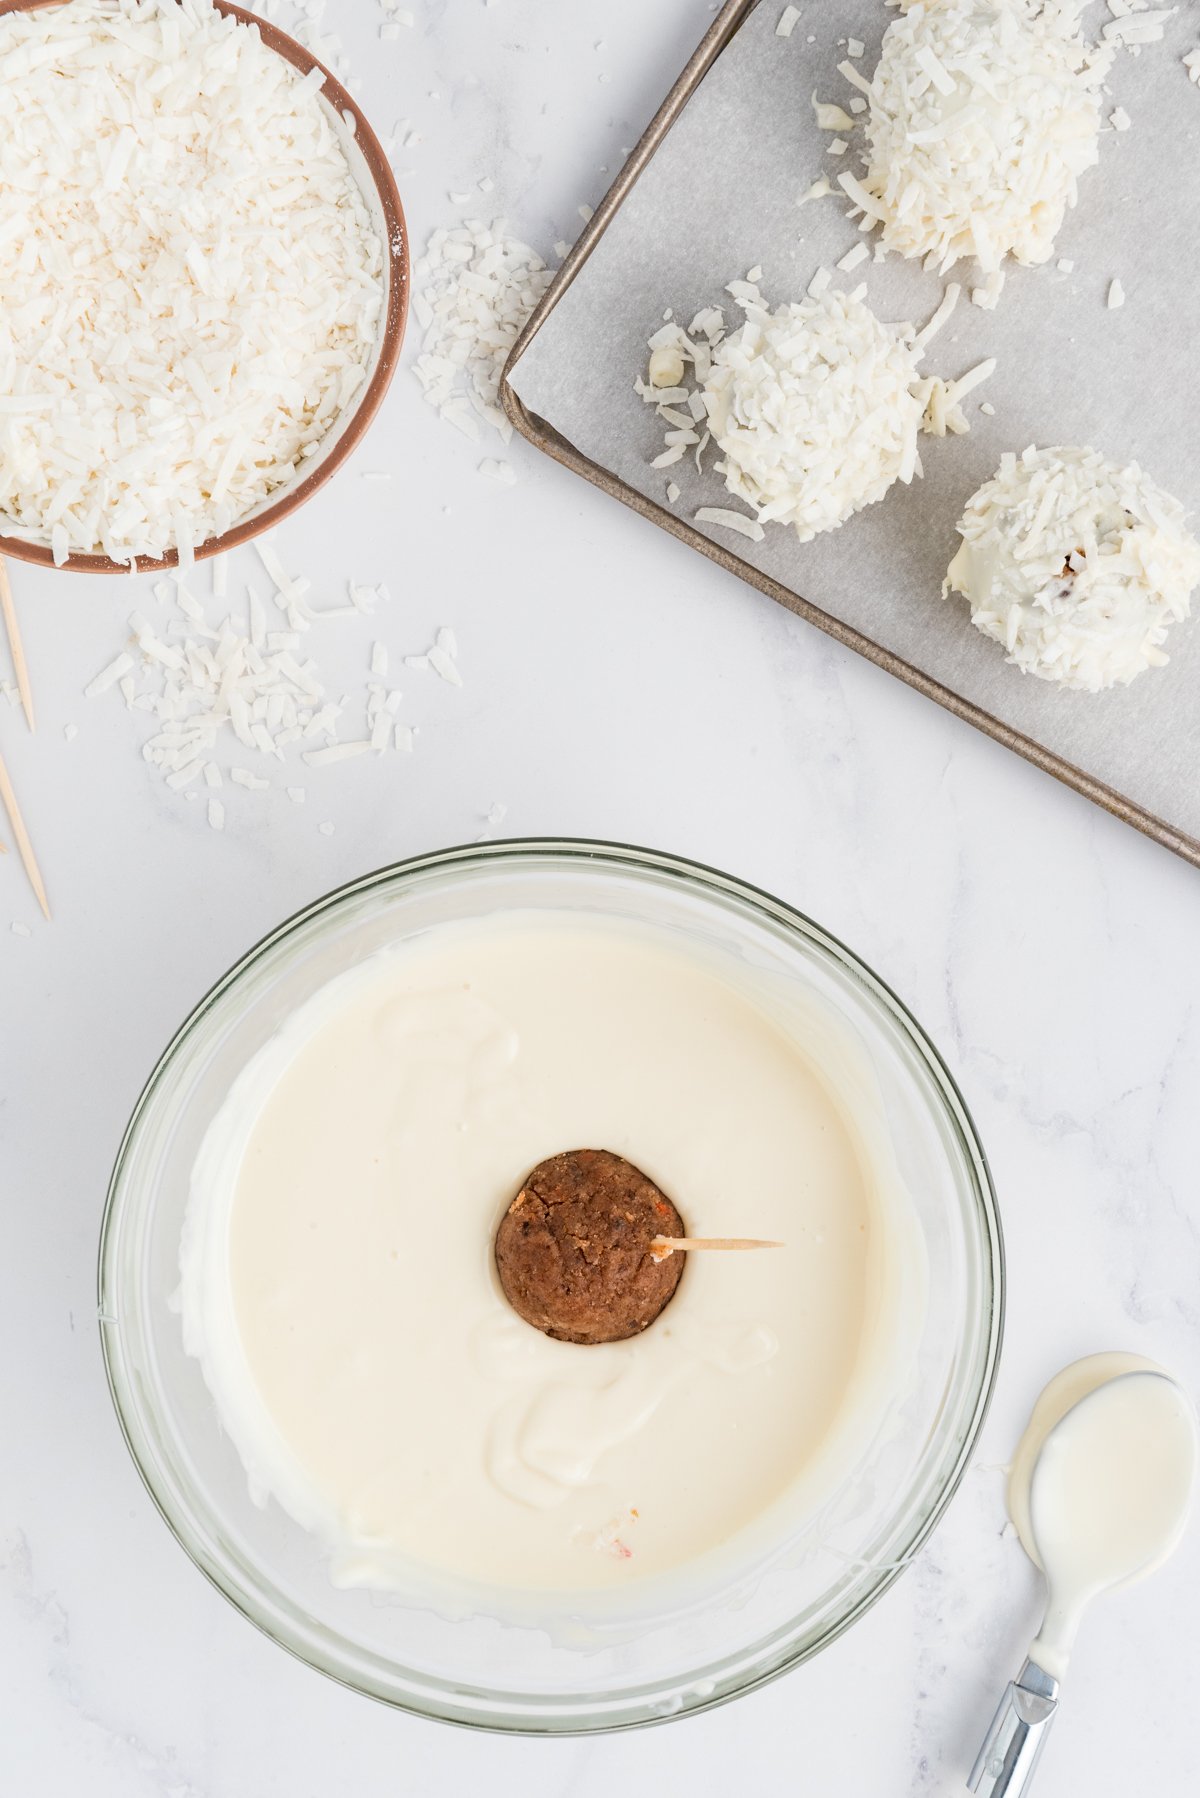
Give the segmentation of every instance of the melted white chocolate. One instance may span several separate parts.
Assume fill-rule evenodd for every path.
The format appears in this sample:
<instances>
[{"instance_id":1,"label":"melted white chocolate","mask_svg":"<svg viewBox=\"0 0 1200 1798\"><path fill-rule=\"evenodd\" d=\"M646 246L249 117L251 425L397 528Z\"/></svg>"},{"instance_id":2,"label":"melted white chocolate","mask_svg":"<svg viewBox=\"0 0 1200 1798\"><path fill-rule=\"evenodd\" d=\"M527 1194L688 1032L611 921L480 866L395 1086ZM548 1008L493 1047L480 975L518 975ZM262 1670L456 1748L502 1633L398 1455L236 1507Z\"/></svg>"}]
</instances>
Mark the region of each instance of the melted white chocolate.
<instances>
[{"instance_id":1,"label":"melted white chocolate","mask_svg":"<svg viewBox=\"0 0 1200 1798\"><path fill-rule=\"evenodd\" d=\"M865 1456L911 1372L924 1297L920 1231L896 1173L868 1066L839 1024L792 997L774 1006L770 981L728 958L700 957L662 933L581 917L528 913L500 922L446 926L374 958L317 993L242 1074L208 1135L196 1168L182 1263L184 1329L259 1497L272 1496L324 1541L338 1583L411 1586L418 1574L472 1588L557 1592L622 1588L725 1551L752 1555L806 1524ZM692 1234L777 1237L786 1248L749 1254L691 1254L674 1300L640 1338L596 1347L550 1341L511 1311L494 1274L493 1235L529 1168L557 1151L601 1146L630 1158L674 1200Z\"/></svg>"}]
</instances>

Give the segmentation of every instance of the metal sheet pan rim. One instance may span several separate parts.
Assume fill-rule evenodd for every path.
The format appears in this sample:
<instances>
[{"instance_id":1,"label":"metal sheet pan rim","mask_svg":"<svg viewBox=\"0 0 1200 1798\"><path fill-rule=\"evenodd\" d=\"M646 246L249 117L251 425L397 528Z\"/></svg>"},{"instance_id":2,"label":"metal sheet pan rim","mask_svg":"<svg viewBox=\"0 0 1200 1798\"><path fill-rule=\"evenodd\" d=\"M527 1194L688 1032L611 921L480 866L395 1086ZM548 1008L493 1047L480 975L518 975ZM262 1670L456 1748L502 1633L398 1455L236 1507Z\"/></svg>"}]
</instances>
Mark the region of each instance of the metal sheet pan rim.
<instances>
[{"instance_id":1,"label":"metal sheet pan rim","mask_svg":"<svg viewBox=\"0 0 1200 1798\"><path fill-rule=\"evenodd\" d=\"M511 373L584 266L616 213L653 158L683 108L759 0L728 0L660 107L514 345L503 374L499 398L512 425L529 443L695 550L1017 754L1195 866L1200 867L1199 842L940 683L699 532L690 522L672 514L581 453L545 420L527 409L511 385Z\"/></svg>"}]
</instances>

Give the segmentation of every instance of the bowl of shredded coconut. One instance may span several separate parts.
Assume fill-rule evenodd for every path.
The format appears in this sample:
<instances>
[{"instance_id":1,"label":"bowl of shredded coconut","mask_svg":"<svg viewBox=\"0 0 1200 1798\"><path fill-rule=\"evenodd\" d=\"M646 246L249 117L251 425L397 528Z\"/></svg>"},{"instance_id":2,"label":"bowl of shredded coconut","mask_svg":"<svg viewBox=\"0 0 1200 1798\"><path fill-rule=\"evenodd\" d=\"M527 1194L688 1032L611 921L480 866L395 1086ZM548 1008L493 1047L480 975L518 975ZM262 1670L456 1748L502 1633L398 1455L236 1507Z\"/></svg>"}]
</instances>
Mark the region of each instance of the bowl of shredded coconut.
<instances>
[{"instance_id":1,"label":"bowl of shredded coconut","mask_svg":"<svg viewBox=\"0 0 1200 1798\"><path fill-rule=\"evenodd\" d=\"M219 0L0 0L0 87L5 97L0 149L0 554L88 573L183 565L231 548L275 526L326 482L356 447L384 397L398 359L409 303L409 254L402 206L384 151L350 94L303 47L270 24Z\"/></svg>"}]
</instances>

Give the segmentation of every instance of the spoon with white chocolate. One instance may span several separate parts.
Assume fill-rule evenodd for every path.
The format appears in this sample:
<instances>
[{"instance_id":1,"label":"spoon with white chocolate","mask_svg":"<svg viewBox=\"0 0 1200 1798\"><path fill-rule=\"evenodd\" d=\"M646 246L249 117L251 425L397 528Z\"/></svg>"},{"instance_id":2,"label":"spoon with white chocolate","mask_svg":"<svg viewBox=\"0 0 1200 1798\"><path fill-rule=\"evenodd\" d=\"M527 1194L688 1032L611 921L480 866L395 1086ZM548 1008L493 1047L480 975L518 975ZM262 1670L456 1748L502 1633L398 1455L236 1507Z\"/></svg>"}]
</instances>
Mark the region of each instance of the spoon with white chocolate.
<instances>
[{"instance_id":1,"label":"spoon with white chocolate","mask_svg":"<svg viewBox=\"0 0 1200 1798\"><path fill-rule=\"evenodd\" d=\"M1087 1358L1062 1371L1041 1395L1011 1466L1008 1509L1026 1550L1045 1575L1048 1591L1044 1618L1022 1670L1007 1689L967 1783L982 1798L1016 1798L1027 1789L1058 1707L1059 1690L1085 1609L1097 1597L1134 1583L1160 1567L1179 1544L1191 1507L1200 1456L1195 1413L1186 1395L1168 1373L1139 1357L1108 1353Z\"/></svg>"}]
</instances>

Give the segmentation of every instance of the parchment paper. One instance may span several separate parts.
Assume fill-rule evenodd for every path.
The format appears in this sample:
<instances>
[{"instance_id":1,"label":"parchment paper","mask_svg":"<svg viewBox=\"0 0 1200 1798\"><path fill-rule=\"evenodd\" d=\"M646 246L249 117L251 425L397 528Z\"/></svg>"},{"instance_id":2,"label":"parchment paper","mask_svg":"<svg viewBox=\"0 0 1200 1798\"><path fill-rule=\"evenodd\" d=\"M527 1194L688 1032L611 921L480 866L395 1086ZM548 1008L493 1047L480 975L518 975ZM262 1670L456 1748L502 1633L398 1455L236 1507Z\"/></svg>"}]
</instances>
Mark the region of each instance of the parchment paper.
<instances>
[{"instance_id":1,"label":"parchment paper","mask_svg":"<svg viewBox=\"0 0 1200 1798\"><path fill-rule=\"evenodd\" d=\"M1200 41L1200 7L1188 3L1139 57L1117 52L1104 111L1124 106L1133 128L1102 136L1100 164L1084 176L1055 253L1074 262L1073 273L1010 266L998 310L987 313L967 302L977 269L962 263L949 278L965 283L956 313L929 346L922 370L953 377L995 354L997 373L965 400L970 435L921 440L925 477L807 545L778 525L757 545L711 525L696 527L736 555L1187 836L1200 840L1200 608L1168 638L1169 666L1101 695L1068 693L1007 666L1001 648L972 629L964 600L939 594L965 501L1007 451L1030 445L1087 444L1117 459L1136 459L1192 512L1200 514L1200 97L1180 59ZM682 489L673 511L688 519L704 504L747 509L726 493L710 445L702 477L689 459L661 472L649 468L666 428L632 390L647 361L646 342L669 306L685 328L699 307L723 303L731 329L743 319L723 286L761 263L763 292L772 304L799 298L819 264L833 265L860 236L834 198L796 205L815 177L860 169L861 129L840 160L827 154L832 134L816 129L811 94L847 107L852 90L836 70L847 36L863 39L868 79L891 14L879 0L808 0L790 40L774 35L783 0L760 0L692 98L576 278L514 369L511 383L523 402L588 457L661 505L671 479ZM927 320L943 292L943 282L894 256L833 277L845 289L866 280L869 302L883 319ZM1115 275L1126 289L1124 308L1108 311L1105 296ZM1094 34L1110 15L1095 5L1084 16Z\"/></svg>"}]
</instances>

